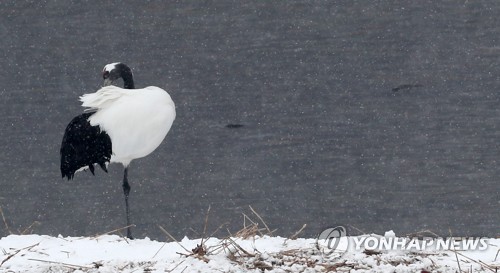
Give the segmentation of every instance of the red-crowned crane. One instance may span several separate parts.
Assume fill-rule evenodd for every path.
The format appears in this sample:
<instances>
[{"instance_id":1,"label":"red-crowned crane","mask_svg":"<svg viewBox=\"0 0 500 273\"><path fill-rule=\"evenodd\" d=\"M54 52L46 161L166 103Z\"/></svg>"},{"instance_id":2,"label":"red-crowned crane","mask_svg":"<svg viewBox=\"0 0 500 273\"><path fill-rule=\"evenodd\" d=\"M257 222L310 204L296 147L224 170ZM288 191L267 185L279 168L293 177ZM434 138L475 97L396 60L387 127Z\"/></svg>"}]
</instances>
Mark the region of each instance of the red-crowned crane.
<instances>
[{"instance_id":1,"label":"red-crowned crane","mask_svg":"<svg viewBox=\"0 0 500 273\"><path fill-rule=\"evenodd\" d=\"M176 116L175 105L170 96L166 91L158 87L152 86L140 89L135 89L132 71L128 66L122 63L113 63L105 66L103 70L104 87L94 93L84 95L79 98L85 108L84 113L74 118L66 128L61 147L61 170L62 176L72 180L76 172L89 168L94 175L94 164L98 165L107 173L107 164L111 162L121 163L124 167L123 188L125 199L127 227L127 237L132 238L130 226L130 212L128 200L131 188L128 179L128 168L131 161L148 155L160 145L169 131ZM116 79L123 78L124 88L111 85Z\"/></svg>"}]
</instances>

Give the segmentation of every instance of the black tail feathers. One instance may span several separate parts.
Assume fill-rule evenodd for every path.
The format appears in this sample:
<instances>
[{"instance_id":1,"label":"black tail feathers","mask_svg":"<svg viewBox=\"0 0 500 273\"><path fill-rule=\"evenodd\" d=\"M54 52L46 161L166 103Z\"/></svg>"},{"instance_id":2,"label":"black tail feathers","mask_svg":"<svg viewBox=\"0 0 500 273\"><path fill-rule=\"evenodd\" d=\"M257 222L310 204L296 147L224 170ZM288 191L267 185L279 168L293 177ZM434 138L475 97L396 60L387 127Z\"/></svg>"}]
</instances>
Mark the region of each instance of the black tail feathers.
<instances>
[{"instance_id":1,"label":"black tail feathers","mask_svg":"<svg viewBox=\"0 0 500 273\"><path fill-rule=\"evenodd\" d=\"M88 119L93 113L84 113L74 118L68 125L63 138L60 152L61 156L61 173L63 178L67 176L68 180L73 178L76 171L84 167L88 167L92 174L94 174L94 164L98 164L103 170L107 172L106 163L110 161L112 150L112 146L110 136L105 132L100 130L99 126L91 126Z\"/></svg>"}]
</instances>

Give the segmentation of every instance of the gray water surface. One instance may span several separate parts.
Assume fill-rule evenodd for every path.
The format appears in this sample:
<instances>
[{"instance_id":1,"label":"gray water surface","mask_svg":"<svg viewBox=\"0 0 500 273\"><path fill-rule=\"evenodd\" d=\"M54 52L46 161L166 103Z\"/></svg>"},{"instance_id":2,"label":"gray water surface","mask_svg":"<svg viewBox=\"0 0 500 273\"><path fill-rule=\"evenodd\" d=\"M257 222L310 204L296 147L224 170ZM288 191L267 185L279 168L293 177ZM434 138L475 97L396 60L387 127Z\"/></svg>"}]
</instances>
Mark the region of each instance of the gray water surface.
<instances>
[{"instance_id":1,"label":"gray water surface","mask_svg":"<svg viewBox=\"0 0 500 273\"><path fill-rule=\"evenodd\" d=\"M149 1L117 4L110 1L1 1L0 6L0 205L7 222L0 225L0 236L15 232L32 232L51 235L80 236L106 232L126 225L121 181L123 166L111 165L108 173L78 173L73 181L61 180L59 169L59 149L65 127L72 118L82 112L77 96L98 90L102 82L101 71L104 64L120 61L132 66L137 87L154 85L167 89L177 105L177 118L163 144L149 157L133 161L130 170L132 220L137 226L134 230L136 237L164 238L160 225L179 238L203 232L206 210L211 207L207 232L228 223L217 235L223 236L243 228L243 212L257 220L248 206L252 206L278 235L288 236L307 224L301 236L313 236L329 225L346 225L350 232L380 233L392 229L399 235L429 229L438 234L498 236L500 224L500 92L500 3L496 1L219 1Z\"/></svg>"}]
</instances>

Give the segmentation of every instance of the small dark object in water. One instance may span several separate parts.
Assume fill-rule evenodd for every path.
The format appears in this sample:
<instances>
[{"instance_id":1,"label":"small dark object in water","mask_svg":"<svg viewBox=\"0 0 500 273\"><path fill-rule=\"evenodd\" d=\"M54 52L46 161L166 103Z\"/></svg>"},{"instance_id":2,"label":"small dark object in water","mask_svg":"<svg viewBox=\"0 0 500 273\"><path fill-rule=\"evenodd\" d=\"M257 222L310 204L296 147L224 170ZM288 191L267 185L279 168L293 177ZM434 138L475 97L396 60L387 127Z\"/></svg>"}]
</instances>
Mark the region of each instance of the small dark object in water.
<instances>
[{"instance_id":1,"label":"small dark object in water","mask_svg":"<svg viewBox=\"0 0 500 273\"><path fill-rule=\"evenodd\" d=\"M402 84L404 85L400 85L392 89L393 92L397 92L404 89L408 89L409 91L409 89L422 87L424 86L420 84Z\"/></svg>"},{"instance_id":2,"label":"small dark object in water","mask_svg":"<svg viewBox=\"0 0 500 273\"><path fill-rule=\"evenodd\" d=\"M245 125L239 124L230 124L232 123L228 124L227 123L226 128L234 129L237 128L240 128L244 126Z\"/></svg>"}]
</instances>

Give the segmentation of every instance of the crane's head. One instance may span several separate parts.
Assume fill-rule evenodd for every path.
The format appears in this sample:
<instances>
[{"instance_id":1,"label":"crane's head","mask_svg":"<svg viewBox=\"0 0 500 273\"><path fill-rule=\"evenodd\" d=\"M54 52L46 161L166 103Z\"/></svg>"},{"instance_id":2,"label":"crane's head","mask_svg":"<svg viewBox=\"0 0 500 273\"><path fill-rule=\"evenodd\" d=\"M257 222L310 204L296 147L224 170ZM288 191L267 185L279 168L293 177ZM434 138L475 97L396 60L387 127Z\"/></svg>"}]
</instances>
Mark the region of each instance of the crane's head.
<instances>
[{"instance_id":1,"label":"crane's head","mask_svg":"<svg viewBox=\"0 0 500 273\"><path fill-rule=\"evenodd\" d=\"M133 85L133 77L131 69L126 65L120 62L116 62L116 63L107 64L103 69L102 74L104 81L104 86L107 86L113 84L117 79L122 78L125 84L124 88L134 88ZM128 82L129 86L126 86Z\"/></svg>"}]
</instances>

